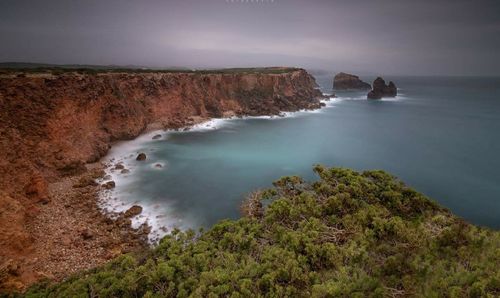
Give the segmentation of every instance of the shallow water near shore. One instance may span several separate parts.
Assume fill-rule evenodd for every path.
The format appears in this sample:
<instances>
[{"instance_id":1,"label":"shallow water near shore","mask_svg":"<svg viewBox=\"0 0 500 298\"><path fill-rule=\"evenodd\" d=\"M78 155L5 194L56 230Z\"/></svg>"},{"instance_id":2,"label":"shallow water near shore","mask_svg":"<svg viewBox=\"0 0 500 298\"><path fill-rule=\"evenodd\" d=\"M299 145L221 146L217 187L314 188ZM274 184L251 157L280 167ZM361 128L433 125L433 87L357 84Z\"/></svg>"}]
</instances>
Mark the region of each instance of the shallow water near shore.
<instances>
[{"instance_id":1,"label":"shallow water near shore","mask_svg":"<svg viewBox=\"0 0 500 298\"><path fill-rule=\"evenodd\" d=\"M153 226L152 240L176 227L183 229L188 228L208 227L221 219L240 217L239 206L246 194L255 189L270 187L271 182L285 175L299 175L309 180L315 179L311 166L319 163L329 166L349 167L357 170L382 169L395 175L417 190L431 197L458 215L473 223L496 228L500 227L500 142L500 78L426 77L390 77L398 86L400 95L396 98L379 101L368 101L364 92L341 92L321 110L288 114L284 117L260 117L244 119L216 120L198 126L187 132L151 132L133 141L123 142L113 147L106 159L124 163L131 173L123 174L118 170L110 172L117 188L103 196L103 206L109 210L122 211L134 204L142 205L145 211L134 220L136 225L146 220ZM325 94L330 91L331 77L318 77L317 80ZM144 163L134 160L138 152L145 152L148 158ZM163 136L159 139L151 139L158 133ZM362 77L367 82L372 77Z\"/></svg>"}]
</instances>

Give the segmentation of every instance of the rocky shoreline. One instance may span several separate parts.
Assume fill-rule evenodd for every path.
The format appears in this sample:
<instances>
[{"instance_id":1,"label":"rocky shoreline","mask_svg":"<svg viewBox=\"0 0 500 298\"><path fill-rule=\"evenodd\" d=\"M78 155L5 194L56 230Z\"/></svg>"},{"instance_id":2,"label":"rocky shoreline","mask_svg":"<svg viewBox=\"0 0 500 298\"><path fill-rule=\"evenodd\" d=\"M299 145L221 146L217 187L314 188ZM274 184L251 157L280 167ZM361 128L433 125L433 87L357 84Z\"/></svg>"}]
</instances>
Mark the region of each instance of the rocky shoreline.
<instances>
[{"instance_id":1,"label":"rocky shoreline","mask_svg":"<svg viewBox=\"0 0 500 298\"><path fill-rule=\"evenodd\" d=\"M129 74L113 73L87 75L68 73L60 74L36 74L0 77L0 151L4 153L0 161L0 190L0 291L22 289L44 278L60 280L74 272L92 268L119 254L140 249L146 245L148 227L143 226L138 230L131 229L130 220L123 215L115 222L101 212L97 203L99 193L105 186L96 185L92 180L102 177L104 165L97 163L117 141L131 139L146 131L158 129L174 129L192 125L200 119L249 115L277 115L282 111L321 108L321 95L312 77L301 68L277 73L225 73L204 74L182 73L139 73Z\"/></svg>"},{"instance_id":2,"label":"rocky shoreline","mask_svg":"<svg viewBox=\"0 0 500 298\"><path fill-rule=\"evenodd\" d=\"M105 186L97 184L95 180L104 176L104 167L100 162L86 165L88 171L78 175L63 178L56 182L49 184L49 192L51 199L51 205L41 205L36 220L28 222L27 228L37 244L34 248L34 253L37 257L29 262L20 265L24 266L23 273L29 275L24 277L33 279L46 278L60 280L70 274L89 269L101 264L121 254L140 250L147 246L147 236L150 227L142 226L138 229L132 229L130 220L125 214L121 214L113 220L99 209L98 205L99 193ZM31 272L34 276L29 276Z\"/></svg>"},{"instance_id":3,"label":"rocky shoreline","mask_svg":"<svg viewBox=\"0 0 500 298\"><path fill-rule=\"evenodd\" d=\"M163 170L163 164L159 161L150 159L149 152L142 150L129 149L125 151L121 150L117 153L104 157L102 161L105 165L106 178L101 180L102 186L106 189L101 193L100 200L100 205L103 210L111 215L111 217L116 217L116 213L129 213L134 214L132 218L137 225L148 224L152 230L149 235L149 243L154 244L158 242L162 237L174 228L184 229L176 224L168 223L164 223L169 216L156 209L152 211L152 206L148 206L138 201L128 201L120 199L120 195L115 193L116 189L119 190L123 183L128 183L121 180L134 175L134 168L140 163L146 163L158 170ZM156 130L152 130L144 133L136 139L131 141L127 141L122 144L126 146L131 143L142 144L140 143L163 139L170 133L181 133L196 130L214 130L219 128L224 125L223 122L238 119L250 119L254 117L250 116L236 116L228 113L225 118L212 118L192 117L187 120L191 124L180 128ZM298 112L307 112L308 110L295 111L278 115L269 115L268 117L286 118ZM110 182L114 186L106 187ZM326 105L322 100L322 106ZM114 145L112 149L117 149ZM119 147L121 144L115 144Z\"/></svg>"}]
</instances>

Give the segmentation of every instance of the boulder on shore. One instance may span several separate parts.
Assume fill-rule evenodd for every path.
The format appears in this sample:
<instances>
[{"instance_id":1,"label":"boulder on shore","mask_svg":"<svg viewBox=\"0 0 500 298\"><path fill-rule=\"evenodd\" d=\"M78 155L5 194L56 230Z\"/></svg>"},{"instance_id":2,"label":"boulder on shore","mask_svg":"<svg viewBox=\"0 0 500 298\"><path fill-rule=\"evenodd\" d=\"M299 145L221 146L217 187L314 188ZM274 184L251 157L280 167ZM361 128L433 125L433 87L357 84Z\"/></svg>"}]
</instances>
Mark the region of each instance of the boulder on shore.
<instances>
[{"instance_id":1,"label":"boulder on shore","mask_svg":"<svg viewBox=\"0 0 500 298\"><path fill-rule=\"evenodd\" d=\"M126 210L124 214L124 215L126 218L130 218L135 216L141 214L143 209L142 207L137 205L133 205L133 206Z\"/></svg>"},{"instance_id":2,"label":"boulder on shore","mask_svg":"<svg viewBox=\"0 0 500 298\"><path fill-rule=\"evenodd\" d=\"M106 189L111 189L115 188L116 185L114 181L112 180L110 181L109 181L103 184L102 186Z\"/></svg>"},{"instance_id":3,"label":"boulder on shore","mask_svg":"<svg viewBox=\"0 0 500 298\"><path fill-rule=\"evenodd\" d=\"M355 75L349 74L342 72L339 73L334 76L333 87L336 90L370 90L371 88L370 84L367 83L359 79L359 77Z\"/></svg>"},{"instance_id":4,"label":"boulder on shore","mask_svg":"<svg viewBox=\"0 0 500 298\"><path fill-rule=\"evenodd\" d=\"M377 77L374 81L372 90L367 94L367 98L370 99L380 99L384 97L395 97L397 94L397 88L395 84L391 81L390 81L388 85L385 84L385 80L381 77Z\"/></svg>"},{"instance_id":5,"label":"boulder on shore","mask_svg":"<svg viewBox=\"0 0 500 298\"><path fill-rule=\"evenodd\" d=\"M137 161L142 161L146 160L146 154L144 153L139 153L136 158Z\"/></svg>"}]
</instances>

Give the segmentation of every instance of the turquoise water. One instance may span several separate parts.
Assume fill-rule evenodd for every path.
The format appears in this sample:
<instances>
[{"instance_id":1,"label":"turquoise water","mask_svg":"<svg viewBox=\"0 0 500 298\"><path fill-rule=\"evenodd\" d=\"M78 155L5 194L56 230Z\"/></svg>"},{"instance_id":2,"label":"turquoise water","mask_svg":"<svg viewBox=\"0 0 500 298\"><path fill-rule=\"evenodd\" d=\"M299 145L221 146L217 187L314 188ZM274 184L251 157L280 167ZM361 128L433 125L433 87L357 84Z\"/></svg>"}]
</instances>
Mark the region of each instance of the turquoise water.
<instances>
[{"instance_id":1,"label":"turquoise water","mask_svg":"<svg viewBox=\"0 0 500 298\"><path fill-rule=\"evenodd\" d=\"M299 113L287 118L233 120L225 122L217 129L167 134L160 140L153 140L149 137L136 142L136 147L127 149L132 152L146 151L148 155L148 163L142 164L130 158L127 165L133 170L129 178L117 177L118 186L115 195L121 200L149 205L161 223L186 227L208 226L222 219L239 217L239 204L246 194L254 189L270 187L271 182L284 175L300 175L309 180L315 179L311 166L318 163L330 166L350 167L357 170L383 169L397 176L417 190L431 197L460 216L473 223L498 228L500 224L500 78L393 77L402 94L394 100L367 101L364 93L352 92L337 93L339 98L317 113ZM331 78L318 77L324 93L330 91ZM161 169L153 168L158 161L164 165Z\"/></svg>"}]
</instances>

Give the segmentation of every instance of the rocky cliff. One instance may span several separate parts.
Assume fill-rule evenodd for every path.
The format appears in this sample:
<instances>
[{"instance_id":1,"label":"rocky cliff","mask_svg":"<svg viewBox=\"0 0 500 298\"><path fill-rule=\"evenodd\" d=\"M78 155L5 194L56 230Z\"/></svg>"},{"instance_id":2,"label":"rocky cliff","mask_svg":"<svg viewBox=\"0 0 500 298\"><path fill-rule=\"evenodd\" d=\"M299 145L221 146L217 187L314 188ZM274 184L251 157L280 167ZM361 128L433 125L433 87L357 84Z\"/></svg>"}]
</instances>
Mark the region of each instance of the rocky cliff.
<instances>
[{"instance_id":1,"label":"rocky cliff","mask_svg":"<svg viewBox=\"0 0 500 298\"><path fill-rule=\"evenodd\" d=\"M216 72L151 72L82 74L74 72L67 72L60 74L47 73L15 74L9 73L0 75L0 190L0 273L19 270L6 266L6 262L33 255L33 246L37 246L30 232L24 228L27 223L35 221L41 205L51 207L55 202L51 200L47 186L62 178L86 171L85 163L98 161L109 149L113 141L133 138L149 128L173 128L188 125L196 118L221 117L231 115L260 115L277 114L281 111L290 111L319 108L321 94L316 88L315 80L303 69L279 69L279 71L260 72L256 71Z\"/></svg>"}]
</instances>

